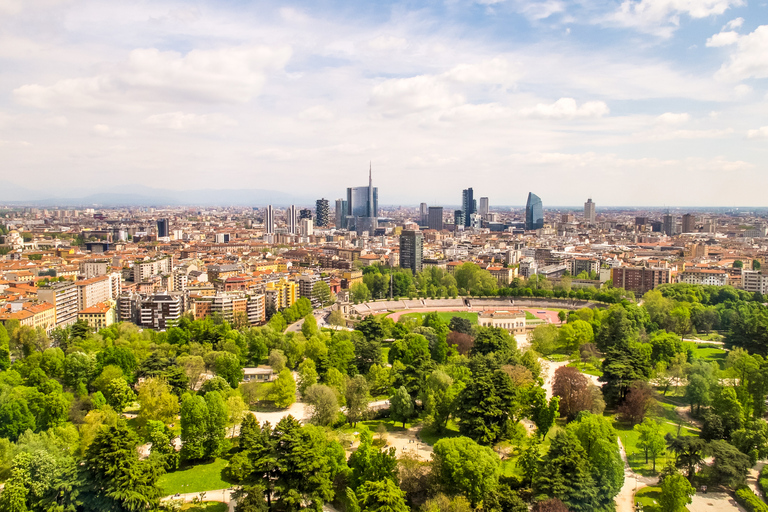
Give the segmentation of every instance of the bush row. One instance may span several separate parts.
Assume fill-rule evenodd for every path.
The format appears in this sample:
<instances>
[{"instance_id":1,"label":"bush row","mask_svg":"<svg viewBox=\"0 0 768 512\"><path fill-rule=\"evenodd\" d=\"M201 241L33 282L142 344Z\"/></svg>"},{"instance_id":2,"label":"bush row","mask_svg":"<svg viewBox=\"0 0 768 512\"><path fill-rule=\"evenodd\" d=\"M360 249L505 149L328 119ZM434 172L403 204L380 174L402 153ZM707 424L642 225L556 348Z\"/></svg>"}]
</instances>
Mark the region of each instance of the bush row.
<instances>
[{"instance_id":1,"label":"bush row","mask_svg":"<svg viewBox=\"0 0 768 512\"><path fill-rule=\"evenodd\" d=\"M735 494L735 500L749 512L768 512L768 507L749 487L745 486L738 489Z\"/></svg>"}]
</instances>

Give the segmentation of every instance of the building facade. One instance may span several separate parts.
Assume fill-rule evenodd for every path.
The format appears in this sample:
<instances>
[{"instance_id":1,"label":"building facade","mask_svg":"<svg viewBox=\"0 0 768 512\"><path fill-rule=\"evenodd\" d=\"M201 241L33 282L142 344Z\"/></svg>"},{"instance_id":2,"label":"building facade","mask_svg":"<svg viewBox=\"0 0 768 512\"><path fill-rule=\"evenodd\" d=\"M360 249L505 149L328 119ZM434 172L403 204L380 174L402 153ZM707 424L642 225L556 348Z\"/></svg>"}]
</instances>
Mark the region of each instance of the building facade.
<instances>
[{"instance_id":1,"label":"building facade","mask_svg":"<svg viewBox=\"0 0 768 512\"><path fill-rule=\"evenodd\" d=\"M415 274L422 271L423 267L423 236L420 231L412 230L404 230L400 236L399 242L400 256L400 264L402 268L411 270Z\"/></svg>"},{"instance_id":2,"label":"building facade","mask_svg":"<svg viewBox=\"0 0 768 512\"><path fill-rule=\"evenodd\" d=\"M542 229L544 224L543 209L543 205L541 199L535 194L529 191L528 199L526 204L525 219L525 230L531 230Z\"/></svg>"}]
</instances>

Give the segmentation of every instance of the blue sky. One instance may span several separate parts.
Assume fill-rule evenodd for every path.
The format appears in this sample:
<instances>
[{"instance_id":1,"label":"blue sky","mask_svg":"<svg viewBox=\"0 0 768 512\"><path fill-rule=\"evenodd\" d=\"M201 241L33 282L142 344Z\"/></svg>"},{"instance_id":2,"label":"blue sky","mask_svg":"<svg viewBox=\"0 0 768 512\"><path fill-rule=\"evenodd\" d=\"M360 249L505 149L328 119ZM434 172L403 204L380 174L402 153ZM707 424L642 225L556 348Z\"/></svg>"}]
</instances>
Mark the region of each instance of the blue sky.
<instances>
[{"instance_id":1,"label":"blue sky","mask_svg":"<svg viewBox=\"0 0 768 512\"><path fill-rule=\"evenodd\" d=\"M132 184L178 189L217 188L258 188L285 191L299 198L341 197L346 186L364 185L370 160L383 204L456 204L467 186L496 204L522 204L529 190L537 191L547 205L581 204L590 195L598 205L764 205L768 179L768 6L766 1L728 0L537 1L503 0L424 2L301 2L191 1L0 0L0 180L30 187L81 188L85 193Z\"/></svg>"}]
</instances>

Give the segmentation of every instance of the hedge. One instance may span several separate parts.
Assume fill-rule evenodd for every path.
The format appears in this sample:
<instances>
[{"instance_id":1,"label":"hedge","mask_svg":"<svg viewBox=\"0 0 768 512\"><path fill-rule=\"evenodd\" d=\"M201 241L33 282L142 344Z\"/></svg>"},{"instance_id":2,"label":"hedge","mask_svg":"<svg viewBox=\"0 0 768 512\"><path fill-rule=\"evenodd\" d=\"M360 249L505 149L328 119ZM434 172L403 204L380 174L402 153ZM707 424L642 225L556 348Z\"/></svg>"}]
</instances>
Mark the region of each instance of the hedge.
<instances>
[{"instance_id":1,"label":"hedge","mask_svg":"<svg viewBox=\"0 0 768 512\"><path fill-rule=\"evenodd\" d=\"M735 494L735 500L749 512L768 512L768 507L749 487L745 486L738 489Z\"/></svg>"},{"instance_id":2,"label":"hedge","mask_svg":"<svg viewBox=\"0 0 768 512\"><path fill-rule=\"evenodd\" d=\"M758 480L758 486L763 496L764 501L768 496L768 464L762 468Z\"/></svg>"}]
</instances>

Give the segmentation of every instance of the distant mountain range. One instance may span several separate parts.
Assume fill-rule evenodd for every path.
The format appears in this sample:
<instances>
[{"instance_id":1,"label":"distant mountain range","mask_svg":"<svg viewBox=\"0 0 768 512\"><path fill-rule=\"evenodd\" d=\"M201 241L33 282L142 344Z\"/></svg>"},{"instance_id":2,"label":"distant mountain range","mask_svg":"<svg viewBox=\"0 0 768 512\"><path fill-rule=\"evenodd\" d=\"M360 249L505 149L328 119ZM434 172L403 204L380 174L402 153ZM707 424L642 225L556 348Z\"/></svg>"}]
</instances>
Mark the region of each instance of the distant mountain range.
<instances>
[{"instance_id":1,"label":"distant mountain range","mask_svg":"<svg viewBox=\"0 0 768 512\"><path fill-rule=\"evenodd\" d=\"M154 207L188 205L211 206L262 206L268 204L279 206L286 206L290 204L313 205L316 198L294 195L277 191L258 189L210 189L178 190L160 189L136 185L128 185L102 190L55 190L50 187L34 190L6 182L0 182L0 204L14 205L83 207L148 206Z\"/></svg>"}]
</instances>

